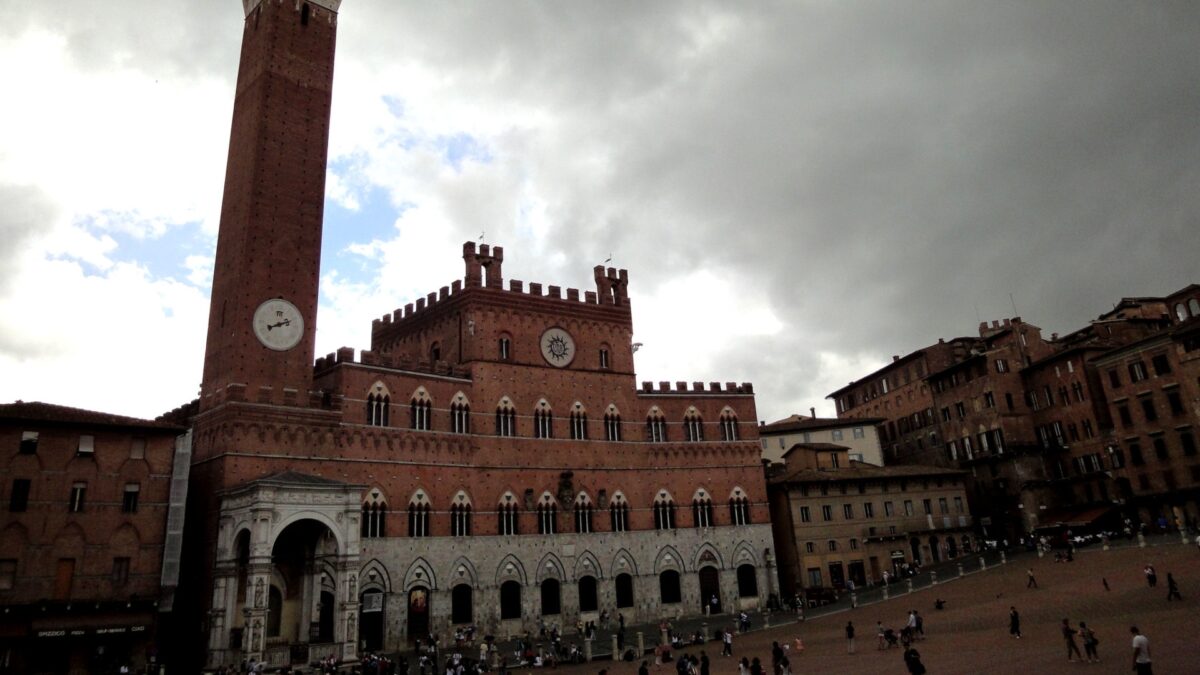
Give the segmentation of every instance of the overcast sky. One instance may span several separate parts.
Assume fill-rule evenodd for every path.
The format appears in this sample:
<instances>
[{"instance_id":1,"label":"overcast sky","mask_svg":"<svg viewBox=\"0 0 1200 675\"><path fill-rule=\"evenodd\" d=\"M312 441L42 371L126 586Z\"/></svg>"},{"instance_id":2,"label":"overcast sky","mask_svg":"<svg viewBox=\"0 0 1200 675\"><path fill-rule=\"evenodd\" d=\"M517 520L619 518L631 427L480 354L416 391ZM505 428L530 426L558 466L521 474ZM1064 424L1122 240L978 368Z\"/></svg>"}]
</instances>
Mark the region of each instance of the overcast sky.
<instances>
[{"instance_id":1,"label":"overcast sky","mask_svg":"<svg viewBox=\"0 0 1200 675\"><path fill-rule=\"evenodd\" d=\"M833 415L825 394L936 338L974 334L979 322L1018 314L1048 331L1072 331L1128 295L1163 295L1200 279L1200 6L1193 2L880 2L411 2L345 0L339 20L317 344L319 354L344 346L369 348L370 320L462 276L461 243L479 236L506 249L506 278L591 289L591 268L609 256L630 272L639 380L753 381L761 420L809 409ZM0 15L0 278L0 401L38 400L151 417L195 397L201 375L211 273L243 17L238 0L39 1L6 4Z\"/></svg>"}]
</instances>

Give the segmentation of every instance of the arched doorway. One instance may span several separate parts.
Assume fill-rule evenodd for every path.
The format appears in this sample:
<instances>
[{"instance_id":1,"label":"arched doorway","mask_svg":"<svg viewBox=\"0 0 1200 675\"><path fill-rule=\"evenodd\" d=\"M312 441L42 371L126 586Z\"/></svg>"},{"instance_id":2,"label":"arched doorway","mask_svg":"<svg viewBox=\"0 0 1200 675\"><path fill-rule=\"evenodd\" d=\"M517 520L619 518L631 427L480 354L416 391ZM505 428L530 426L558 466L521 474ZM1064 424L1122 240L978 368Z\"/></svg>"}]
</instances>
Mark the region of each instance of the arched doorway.
<instances>
[{"instance_id":1,"label":"arched doorway","mask_svg":"<svg viewBox=\"0 0 1200 675\"><path fill-rule=\"evenodd\" d=\"M459 584L453 587L451 594L451 622L455 624L469 624L473 622L473 588L467 584Z\"/></svg>"},{"instance_id":2,"label":"arched doorway","mask_svg":"<svg viewBox=\"0 0 1200 675\"><path fill-rule=\"evenodd\" d=\"M634 588L632 575L623 573L616 576L615 583L616 607L620 608L634 607Z\"/></svg>"},{"instance_id":3,"label":"arched doorway","mask_svg":"<svg viewBox=\"0 0 1200 675\"><path fill-rule=\"evenodd\" d=\"M921 557L920 542L917 537L912 537L910 541L911 559L912 563L921 564Z\"/></svg>"},{"instance_id":4,"label":"arched doorway","mask_svg":"<svg viewBox=\"0 0 1200 675\"><path fill-rule=\"evenodd\" d=\"M320 595L319 608L319 616L315 642L322 643L326 643L333 642L334 636L334 612L336 605L335 594L327 590L323 590Z\"/></svg>"},{"instance_id":5,"label":"arched doorway","mask_svg":"<svg viewBox=\"0 0 1200 675\"><path fill-rule=\"evenodd\" d=\"M716 567L707 566L700 569L698 573L700 590L701 612L707 608L709 613L715 614L721 612L719 572Z\"/></svg>"},{"instance_id":6,"label":"arched doorway","mask_svg":"<svg viewBox=\"0 0 1200 675\"><path fill-rule=\"evenodd\" d=\"M737 578L738 594L740 598L758 597L758 591L756 570L754 566L750 564L743 564L737 567Z\"/></svg>"},{"instance_id":7,"label":"arched doorway","mask_svg":"<svg viewBox=\"0 0 1200 675\"><path fill-rule=\"evenodd\" d=\"M522 616L521 605L521 584L515 580L504 581L500 588L500 612L502 620L518 619Z\"/></svg>"},{"instance_id":8,"label":"arched doorway","mask_svg":"<svg viewBox=\"0 0 1200 675\"><path fill-rule=\"evenodd\" d=\"M580 578L578 582L579 608L579 612L593 612L598 611L597 582L594 576L585 576Z\"/></svg>"},{"instance_id":9,"label":"arched doorway","mask_svg":"<svg viewBox=\"0 0 1200 675\"><path fill-rule=\"evenodd\" d=\"M384 646L384 628L385 624L384 605L384 593L378 590L366 590L360 596L360 607L359 630L360 637L366 650L371 651L381 651Z\"/></svg>"},{"instance_id":10,"label":"arched doorway","mask_svg":"<svg viewBox=\"0 0 1200 675\"><path fill-rule=\"evenodd\" d=\"M680 574L674 570L666 570L659 574L660 586L660 602L663 604L675 604L681 602Z\"/></svg>"},{"instance_id":11,"label":"arched doorway","mask_svg":"<svg viewBox=\"0 0 1200 675\"><path fill-rule=\"evenodd\" d=\"M541 592L541 612L542 616L558 615L561 611L560 584L558 580L550 578L543 581L540 588Z\"/></svg>"},{"instance_id":12,"label":"arched doorway","mask_svg":"<svg viewBox=\"0 0 1200 675\"><path fill-rule=\"evenodd\" d=\"M282 648L291 643L328 643L334 641L337 602L334 593L337 576L336 568L332 563L337 557L337 542L332 532L321 522L305 519L289 524L276 538L272 551L273 574L268 587L260 589L257 581L252 593L255 597L254 604L260 606L257 599L260 593L266 592L269 603L271 590L279 593L278 626L272 626L271 608L268 604L267 627L278 629L273 636L267 630L267 646Z\"/></svg>"},{"instance_id":13,"label":"arched doorway","mask_svg":"<svg viewBox=\"0 0 1200 675\"><path fill-rule=\"evenodd\" d=\"M957 557L958 553L957 543L955 538L952 535L947 537L947 554L948 558L953 559Z\"/></svg>"},{"instance_id":14,"label":"arched doorway","mask_svg":"<svg viewBox=\"0 0 1200 675\"><path fill-rule=\"evenodd\" d=\"M939 543L939 538L935 535L931 535L929 538L929 544L932 560L935 563L941 562L942 558Z\"/></svg>"},{"instance_id":15,"label":"arched doorway","mask_svg":"<svg viewBox=\"0 0 1200 675\"><path fill-rule=\"evenodd\" d=\"M410 642L428 637L430 633L429 615L430 611L429 605L430 597L429 589L424 587L415 587L409 591L407 606L407 635Z\"/></svg>"}]
</instances>

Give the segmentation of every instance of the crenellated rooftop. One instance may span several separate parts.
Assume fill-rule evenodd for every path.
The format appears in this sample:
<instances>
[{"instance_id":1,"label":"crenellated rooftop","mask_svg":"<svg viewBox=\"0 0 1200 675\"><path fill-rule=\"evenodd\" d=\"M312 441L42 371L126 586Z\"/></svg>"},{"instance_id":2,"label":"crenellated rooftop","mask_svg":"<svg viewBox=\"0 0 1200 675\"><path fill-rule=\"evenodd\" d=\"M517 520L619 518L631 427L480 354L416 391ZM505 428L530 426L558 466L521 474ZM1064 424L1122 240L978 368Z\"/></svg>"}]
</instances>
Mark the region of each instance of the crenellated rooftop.
<instances>
[{"instance_id":1,"label":"crenellated rooftop","mask_svg":"<svg viewBox=\"0 0 1200 675\"><path fill-rule=\"evenodd\" d=\"M689 383L685 381L676 381L673 387L670 381L660 381L656 385L650 381L642 381L639 393L646 394L731 394L752 395L754 392L752 383L743 383L727 382L723 385L719 382L709 382L706 389L705 382L695 381Z\"/></svg>"},{"instance_id":2,"label":"crenellated rooftop","mask_svg":"<svg viewBox=\"0 0 1200 675\"><path fill-rule=\"evenodd\" d=\"M504 248L467 242L463 244L464 278L453 282L381 317L372 321L372 335L376 336L383 332L393 333L402 324L419 319L427 312L473 288L487 288L534 298L601 307L621 308L624 314L629 314L628 273L625 269L607 268L600 264L593 268L596 290L581 291L577 289L518 280L509 280L505 290L502 269L504 257Z\"/></svg>"},{"instance_id":3,"label":"crenellated rooftop","mask_svg":"<svg viewBox=\"0 0 1200 675\"><path fill-rule=\"evenodd\" d=\"M416 373L468 379L472 376L470 371L443 361L431 362L426 359L414 359L403 356L364 350L360 352L358 359L355 358L355 348L343 347L317 359L314 366L314 374L318 374L338 364L354 364L408 371Z\"/></svg>"}]
</instances>

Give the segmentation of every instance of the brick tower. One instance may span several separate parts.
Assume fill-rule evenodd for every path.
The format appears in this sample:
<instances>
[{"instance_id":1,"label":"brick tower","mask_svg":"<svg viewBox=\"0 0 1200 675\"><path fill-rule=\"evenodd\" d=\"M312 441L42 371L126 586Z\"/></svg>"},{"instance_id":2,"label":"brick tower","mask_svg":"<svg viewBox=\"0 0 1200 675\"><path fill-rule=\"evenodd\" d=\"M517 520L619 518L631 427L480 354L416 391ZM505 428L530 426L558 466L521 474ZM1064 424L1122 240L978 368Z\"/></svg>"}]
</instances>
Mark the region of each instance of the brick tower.
<instances>
[{"instance_id":1,"label":"brick tower","mask_svg":"<svg viewBox=\"0 0 1200 675\"><path fill-rule=\"evenodd\" d=\"M211 409L226 399L278 404L305 404L311 384L317 303L323 209L337 17L340 0L243 0L245 20L214 271L200 409Z\"/></svg>"}]
</instances>

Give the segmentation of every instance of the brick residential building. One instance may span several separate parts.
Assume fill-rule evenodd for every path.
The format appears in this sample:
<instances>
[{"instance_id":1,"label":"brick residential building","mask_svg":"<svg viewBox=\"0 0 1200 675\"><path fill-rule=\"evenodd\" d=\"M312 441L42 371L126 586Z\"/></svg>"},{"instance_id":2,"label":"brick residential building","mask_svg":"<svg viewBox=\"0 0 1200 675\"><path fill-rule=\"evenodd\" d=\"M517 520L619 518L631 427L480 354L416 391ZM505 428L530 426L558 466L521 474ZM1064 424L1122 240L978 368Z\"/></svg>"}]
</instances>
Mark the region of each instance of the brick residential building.
<instances>
[{"instance_id":1,"label":"brick residential building","mask_svg":"<svg viewBox=\"0 0 1200 675\"><path fill-rule=\"evenodd\" d=\"M1115 476L1117 492L1144 522L1173 527L1183 524L1194 528L1200 521L1200 462L1197 440L1200 417L1200 286L1192 284L1156 302L1167 316L1168 328L1109 351L1093 360L1107 403L1112 426L1104 466Z\"/></svg>"},{"instance_id":2,"label":"brick residential building","mask_svg":"<svg viewBox=\"0 0 1200 675\"><path fill-rule=\"evenodd\" d=\"M978 338L957 338L950 343L963 347L950 353L954 361L921 378L936 425L927 430L924 447L908 438L884 446L902 462L959 467L969 471L969 495L983 531L995 537L1017 538L1027 532L1060 526L1077 527L1119 525L1122 517L1145 522L1191 522L1197 519L1194 487L1200 478L1200 466L1193 470L1194 436L1191 429L1197 418L1195 364L1187 347L1194 342L1196 288L1195 284L1166 297L1123 298L1114 308L1070 335L1043 337L1039 329L1017 318L980 325ZM853 418L878 410L888 418L879 435L912 420L913 412L903 408L901 419L875 399L885 376L895 385L895 362L833 394L842 417ZM1147 467L1147 447L1161 466ZM923 349L897 362L924 357Z\"/></svg>"},{"instance_id":3,"label":"brick residential building","mask_svg":"<svg viewBox=\"0 0 1200 675\"><path fill-rule=\"evenodd\" d=\"M906 565L935 563L955 558L977 547L973 521L966 502L965 473L954 469L908 465L880 467L849 460L846 448L830 444L806 444L790 449L783 463L770 466L768 487L782 593L788 598L806 589L829 587L845 589L850 581L859 587L883 581L883 574L899 575Z\"/></svg>"},{"instance_id":4,"label":"brick residential building","mask_svg":"<svg viewBox=\"0 0 1200 675\"><path fill-rule=\"evenodd\" d=\"M5 672L114 672L121 664L142 668L151 657L159 625L170 610L178 572L181 530L168 531L169 516L181 522L187 468L186 437L181 426L41 403L19 402L0 405L0 442L5 510L0 515L0 667ZM179 473L172 500L172 474Z\"/></svg>"},{"instance_id":5,"label":"brick residential building","mask_svg":"<svg viewBox=\"0 0 1200 675\"><path fill-rule=\"evenodd\" d=\"M633 322L626 271L596 267L591 291L504 279L502 247L463 245L464 276L372 323L369 350L345 348L314 360L314 334L337 1L282 2L248 1L215 268L204 376L197 407L167 417L188 420L195 436L186 561L195 592L181 600L199 621L182 639L202 636L203 644L178 645L186 666L234 664L251 657L278 666L330 656L353 662L361 650L397 650L419 639L470 624L499 637L537 630L539 622L565 629L619 610L630 623L699 614L715 601L719 612L758 608L775 589L771 535L752 386L727 382L635 382L632 344Z\"/></svg>"}]
</instances>

